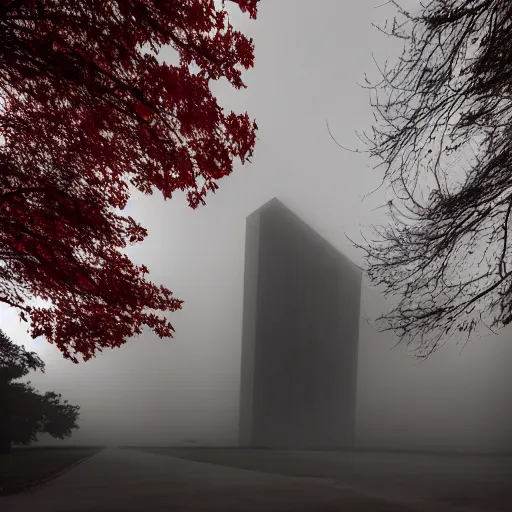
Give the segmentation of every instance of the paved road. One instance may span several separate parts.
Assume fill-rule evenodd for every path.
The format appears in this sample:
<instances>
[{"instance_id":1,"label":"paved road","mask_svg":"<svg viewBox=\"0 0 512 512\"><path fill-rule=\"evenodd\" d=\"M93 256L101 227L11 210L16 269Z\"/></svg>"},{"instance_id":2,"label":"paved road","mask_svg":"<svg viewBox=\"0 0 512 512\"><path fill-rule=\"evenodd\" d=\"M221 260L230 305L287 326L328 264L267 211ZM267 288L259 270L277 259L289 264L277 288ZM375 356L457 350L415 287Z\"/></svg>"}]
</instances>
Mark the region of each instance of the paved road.
<instances>
[{"instance_id":1,"label":"paved road","mask_svg":"<svg viewBox=\"0 0 512 512\"><path fill-rule=\"evenodd\" d=\"M491 487L482 487L473 503L439 502L434 495L400 491L403 486L397 485L389 487L380 483L377 473L363 478L357 464L353 465L353 475L360 474L356 480L335 475L333 478L308 478L288 477L183 460L163 455L155 455L138 451L111 448L101 452L55 480L22 494L0 499L0 512L122 512L189 512L193 511L280 512L431 512L487 512L510 511L512 501L504 503L509 496L502 495L503 479L500 471L489 479L495 483L494 493L489 501ZM387 473L394 475L394 481L406 480L411 467L391 464ZM489 469L483 464L474 482L482 482ZM480 495L485 492L485 499Z\"/></svg>"}]
</instances>

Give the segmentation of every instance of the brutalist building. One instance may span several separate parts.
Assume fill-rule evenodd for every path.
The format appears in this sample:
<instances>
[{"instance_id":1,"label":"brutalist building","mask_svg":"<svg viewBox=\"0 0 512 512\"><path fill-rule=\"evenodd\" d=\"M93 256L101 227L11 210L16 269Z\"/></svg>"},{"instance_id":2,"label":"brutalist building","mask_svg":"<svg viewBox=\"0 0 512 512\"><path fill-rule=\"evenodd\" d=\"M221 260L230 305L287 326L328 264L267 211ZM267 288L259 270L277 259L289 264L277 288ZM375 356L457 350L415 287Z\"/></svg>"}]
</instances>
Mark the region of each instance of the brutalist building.
<instances>
[{"instance_id":1,"label":"brutalist building","mask_svg":"<svg viewBox=\"0 0 512 512\"><path fill-rule=\"evenodd\" d=\"M361 276L360 270L336 249L280 202L275 198L247 217L244 289L240 414L240 442L241 446L297 449L310 448L321 449L351 447L354 441Z\"/></svg>"}]
</instances>

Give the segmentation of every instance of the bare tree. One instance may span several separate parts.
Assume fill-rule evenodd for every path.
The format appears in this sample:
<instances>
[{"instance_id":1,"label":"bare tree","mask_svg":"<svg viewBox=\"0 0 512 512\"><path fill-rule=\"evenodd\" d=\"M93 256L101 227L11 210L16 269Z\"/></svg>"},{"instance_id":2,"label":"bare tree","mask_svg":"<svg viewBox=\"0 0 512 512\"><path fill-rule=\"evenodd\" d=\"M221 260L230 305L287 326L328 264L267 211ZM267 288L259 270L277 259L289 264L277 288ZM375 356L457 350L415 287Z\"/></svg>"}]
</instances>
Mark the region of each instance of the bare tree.
<instances>
[{"instance_id":1,"label":"bare tree","mask_svg":"<svg viewBox=\"0 0 512 512\"><path fill-rule=\"evenodd\" d=\"M368 82L376 119L371 133L361 135L370 155L384 171L384 182L392 190L394 199L388 203L390 222L387 226L374 228L375 236L356 246L364 249L369 276L373 284L383 286L387 295L397 295L400 299L391 311L378 319L381 329L394 331L403 342L414 344L416 356L426 357L459 331L469 338L479 325L501 327L512 321L512 256L511 243L512 219L512 2L508 0L432 0L419 5L419 14L408 13L395 2L391 2L397 13L390 26L377 27L389 36L403 40L403 53L395 64L380 66L381 82Z\"/></svg>"}]
</instances>

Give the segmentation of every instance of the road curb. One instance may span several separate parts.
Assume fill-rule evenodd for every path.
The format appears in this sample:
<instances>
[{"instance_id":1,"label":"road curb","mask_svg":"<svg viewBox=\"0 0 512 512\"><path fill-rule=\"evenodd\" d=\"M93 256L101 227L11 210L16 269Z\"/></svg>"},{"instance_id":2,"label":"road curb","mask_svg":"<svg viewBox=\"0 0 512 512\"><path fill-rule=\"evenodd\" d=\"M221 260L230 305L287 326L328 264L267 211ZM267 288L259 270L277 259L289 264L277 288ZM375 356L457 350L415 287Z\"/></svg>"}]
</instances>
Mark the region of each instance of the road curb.
<instances>
[{"instance_id":1,"label":"road curb","mask_svg":"<svg viewBox=\"0 0 512 512\"><path fill-rule=\"evenodd\" d=\"M80 464L93 457L103 450L99 450L99 451L87 456L80 459L59 471L51 474L43 478L34 481L27 485L20 486L7 489L0 489L0 497L8 496L21 493L35 487L40 486L63 475Z\"/></svg>"}]
</instances>

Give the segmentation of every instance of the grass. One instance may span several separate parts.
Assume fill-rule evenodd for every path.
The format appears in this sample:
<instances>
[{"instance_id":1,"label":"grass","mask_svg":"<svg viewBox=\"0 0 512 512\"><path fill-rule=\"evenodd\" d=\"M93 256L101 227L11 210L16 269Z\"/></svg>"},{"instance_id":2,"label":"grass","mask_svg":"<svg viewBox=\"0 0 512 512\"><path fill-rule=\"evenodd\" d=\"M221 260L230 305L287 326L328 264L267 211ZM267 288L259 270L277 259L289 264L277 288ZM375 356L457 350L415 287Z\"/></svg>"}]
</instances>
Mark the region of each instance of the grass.
<instances>
[{"instance_id":1,"label":"grass","mask_svg":"<svg viewBox=\"0 0 512 512\"><path fill-rule=\"evenodd\" d=\"M0 454L0 495L16 493L58 474L68 467L85 458L89 457L102 450L102 447L32 447L28 448L14 448L10 454Z\"/></svg>"},{"instance_id":2,"label":"grass","mask_svg":"<svg viewBox=\"0 0 512 512\"><path fill-rule=\"evenodd\" d=\"M166 455L194 461L249 470L290 476L313 477L325 478L332 475L329 462L324 460L317 464L313 458L295 453L297 452L266 449L222 448L160 447L133 447L131 448L159 455Z\"/></svg>"},{"instance_id":3,"label":"grass","mask_svg":"<svg viewBox=\"0 0 512 512\"><path fill-rule=\"evenodd\" d=\"M427 465L437 464L433 460L437 459L442 466L444 457L423 457L428 454L421 454L364 450L352 450L314 451L310 450L298 451L263 449L225 448L179 447L144 447L140 446L132 448L159 455L165 455L193 461L281 475L304 477L331 478L335 475L346 477L351 475L360 474L386 475L389 465L413 465L425 458ZM446 459L453 463L458 459L460 463L464 463L464 457L451 457ZM476 459L472 459L469 463L474 464Z\"/></svg>"}]
</instances>

